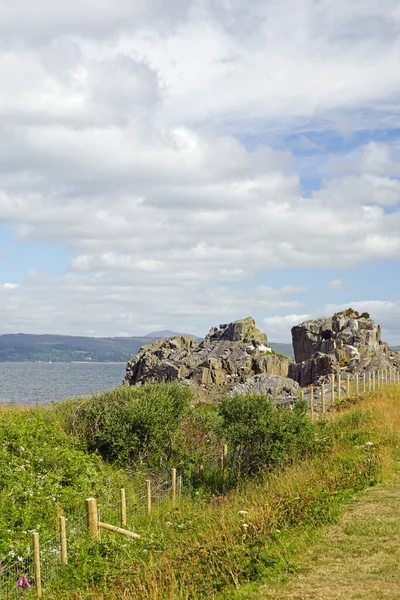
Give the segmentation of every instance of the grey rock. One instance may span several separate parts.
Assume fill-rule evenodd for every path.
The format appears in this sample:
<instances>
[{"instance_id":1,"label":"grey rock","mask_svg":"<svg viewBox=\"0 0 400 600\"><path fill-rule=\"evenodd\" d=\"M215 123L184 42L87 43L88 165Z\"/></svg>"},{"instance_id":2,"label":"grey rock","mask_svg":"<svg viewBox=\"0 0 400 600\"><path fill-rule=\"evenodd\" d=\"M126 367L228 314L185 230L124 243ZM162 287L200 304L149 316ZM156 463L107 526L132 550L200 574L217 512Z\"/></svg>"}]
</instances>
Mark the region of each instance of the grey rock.
<instances>
[{"instance_id":1,"label":"grey rock","mask_svg":"<svg viewBox=\"0 0 400 600\"><path fill-rule=\"evenodd\" d=\"M235 386L230 395L235 396L241 395L246 393L267 394L275 401L279 403L280 402L298 398L300 389L299 384L289 378L265 374L261 375L257 375L246 380L246 381Z\"/></svg>"},{"instance_id":2,"label":"grey rock","mask_svg":"<svg viewBox=\"0 0 400 600\"><path fill-rule=\"evenodd\" d=\"M222 325L218 328L212 328L201 344L194 338L182 335L169 339L161 339L145 346L127 363L125 381L129 385L137 385L146 382L169 381L181 381L195 386L202 396L209 398L219 394L229 392L237 385L256 375L268 374L287 377L291 359L272 353L266 335L258 330L253 319L249 318Z\"/></svg>"},{"instance_id":3,"label":"grey rock","mask_svg":"<svg viewBox=\"0 0 400 600\"><path fill-rule=\"evenodd\" d=\"M296 362L289 365L289 376L303 386L317 383L322 378L329 374L345 370L352 373L361 373L365 371L389 368L400 368L400 353L390 350L387 344L381 340L381 328L367 315L360 316L356 311L349 309L331 316L315 319L302 323L292 328L292 337Z\"/></svg>"}]
</instances>

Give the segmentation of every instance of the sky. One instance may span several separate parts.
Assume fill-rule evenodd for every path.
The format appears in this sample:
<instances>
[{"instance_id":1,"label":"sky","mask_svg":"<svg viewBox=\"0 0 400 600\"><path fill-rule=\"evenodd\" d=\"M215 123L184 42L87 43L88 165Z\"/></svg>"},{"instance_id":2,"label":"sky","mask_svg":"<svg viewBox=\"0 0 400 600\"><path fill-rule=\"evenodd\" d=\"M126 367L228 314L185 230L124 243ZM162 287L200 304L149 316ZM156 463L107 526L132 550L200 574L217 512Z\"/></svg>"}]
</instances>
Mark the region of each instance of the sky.
<instances>
[{"instance_id":1,"label":"sky","mask_svg":"<svg viewBox=\"0 0 400 600\"><path fill-rule=\"evenodd\" d=\"M290 327L310 318L331 314L349 306L369 313L382 327L385 341L400 345L400 0L129 0L0 0L0 333L50 333L103 336L140 335L163 328L203 335L213 326L252 315L271 341L291 341Z\"/></svg>"}]
</instances>

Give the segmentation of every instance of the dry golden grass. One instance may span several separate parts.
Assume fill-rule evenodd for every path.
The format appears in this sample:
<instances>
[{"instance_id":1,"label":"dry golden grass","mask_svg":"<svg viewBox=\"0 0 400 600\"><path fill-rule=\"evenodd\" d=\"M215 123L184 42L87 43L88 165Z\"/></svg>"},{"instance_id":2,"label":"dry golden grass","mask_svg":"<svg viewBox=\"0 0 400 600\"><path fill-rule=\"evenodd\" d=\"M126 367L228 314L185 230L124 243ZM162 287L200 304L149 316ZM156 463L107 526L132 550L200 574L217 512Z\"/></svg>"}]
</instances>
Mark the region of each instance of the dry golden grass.
<instances>
[{"instance_id":1,"label":"dry golden grass","mask_svg":"<svg viewBox=\"0 0 400 600\"><path fill-rule=\"evenodd\" d=\"M256 600L400 600L400 474L400 451L383 451L383 459L385 483L368 490L353 500L343 516L339 525L330 527L320 542L306 551L299 561L297 573L288 577L287 582L261 587L258 592L240 595L242 599ZM364 398L359 406L374 413L379 428L387 436L400 439L400 392L399 387L392 386Z\"/></svg>"},{"instance_id":2,"label":"dry golden grass","mask_svg":"<svg viewBox=\"0 0 400 600\"><path fill-rule=\"evenodd\" d=\"M289 578L286 583L275 586L264 586L257 596L248 596L262 600L355 600L400 599L400 577L399 573L400 553L400 513L399 509L400 489L400 479L398 475L392 482L369 490L356 502L349 507L339 525L331 527L322 541L308 551L302 559L299 572Z\"/></svg>"}]
</instances>

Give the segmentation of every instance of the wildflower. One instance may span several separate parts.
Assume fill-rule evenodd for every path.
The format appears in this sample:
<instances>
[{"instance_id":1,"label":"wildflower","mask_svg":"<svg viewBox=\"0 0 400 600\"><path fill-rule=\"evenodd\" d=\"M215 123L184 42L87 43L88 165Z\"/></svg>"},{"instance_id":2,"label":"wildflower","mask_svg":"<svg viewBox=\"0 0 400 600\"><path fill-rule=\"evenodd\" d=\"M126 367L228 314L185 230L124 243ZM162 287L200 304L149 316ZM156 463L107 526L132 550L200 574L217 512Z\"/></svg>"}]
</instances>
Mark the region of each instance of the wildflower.
<instances>
[{"instance_id":1,"label":"wildflower","mask_svg":"<svg viewBox=\"0 0 400 600\"><path fill-rule=\"evenodd\" d=\"M17 585L19 589L29 589L31 586L26 576L22 577L20 577L17 582Z\"/></svg>"},{"instance_id":2,"label":"wildflower","mask_svg":"<svg viewBox=\"0 0 400 600\"><path fill-rule=\"evenodd\" d=\"M25 448L22 446L20 446L19 449L22 453L23 452L25 451Z\"/></svg>"},{"instance_id":3,"label":"wildflower","mask_svg":"<svg viewBox=\"0 0 400 600\"><path fill-rule=\"evenodd\" d=\"M239 510L241 511L238 511L238 514L242 516L247 515L248 513L248 511L243 510Z\"/></svg>"},{"instance_id":4,"label":"wildflower","mask_svg":"<svg viewBox=\"0 0 400 600\"><path fill-rule=\"evenodd\" d=\"M167 528L168 527L172 526L172 522L168 521L166 523Z\"/></svg>"},{"instance_id":5,"label":"wildflower","mask_svg":"<svg viewBox=\"0 0 400 600\"><path fill-rule=\"evenodd\" d=\"M370 447L374 446L374 443L371 441L369 441L364 444L368 447Z\"/></svg>"}]
</instances>

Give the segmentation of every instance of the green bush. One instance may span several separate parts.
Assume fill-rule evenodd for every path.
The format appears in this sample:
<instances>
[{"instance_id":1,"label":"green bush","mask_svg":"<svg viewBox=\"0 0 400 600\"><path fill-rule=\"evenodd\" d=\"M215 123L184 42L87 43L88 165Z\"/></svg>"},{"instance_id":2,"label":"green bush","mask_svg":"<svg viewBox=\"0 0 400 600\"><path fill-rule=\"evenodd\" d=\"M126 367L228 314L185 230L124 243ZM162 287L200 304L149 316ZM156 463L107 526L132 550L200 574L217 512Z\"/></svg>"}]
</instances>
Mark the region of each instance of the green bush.
<instances>
[{"instance_id":1,"label":"green bush","mask_svg":"<svg viewBox=\"0 0 400 600\"><path fill-rule=\"evenodd\" d=\"M79 511L84 511L84 499L90 495L100 494L106 497L111 469L102 464L100 457L87 454L78 448L74 442L62 429L50 410L39 408L24 410L11 408L0 412L0 556L9 551L8 557L11 561L19 552L22 556L31 540L32 530L40 531L42 539L53 536L55 532L55 500L58 499L67 513ZM119 477L115 477L116 485Z\"/></svg>"},{"instance_id":2,"label":"green bush","mask_svg":"<svg viewBox=\"0 0 400 600\"><path fill-rule=\"evenodd\" d=\"M177 466L184 446L181 424L184 418L188 413L193 396L191 390L180 384L148 384L136 387L124 386L113 391L103 393L88 399L84 402L73 402L65 415L70 429L84 441L89 451L96 451L105 459L125 467L129 466L155 468L167 468Z\"/></svg>"},{"instance_id":3,"label":"green bush","mask_svg":"<svg viewBox=\"0 0 400 600\"><path fill-rule=\"evenodd\" d=\"M268 468L285 464L303 456L316 447L316 431L307 414L307 406L305 402L297 402L293 408L287 407L276 408L270 402L267 396L247 394L237 397L224 399L219 408L219 412L222 419L221 429L229 447L229 464L231 476L234 480L258 473Z\"/></svg>"}]
</instances>

